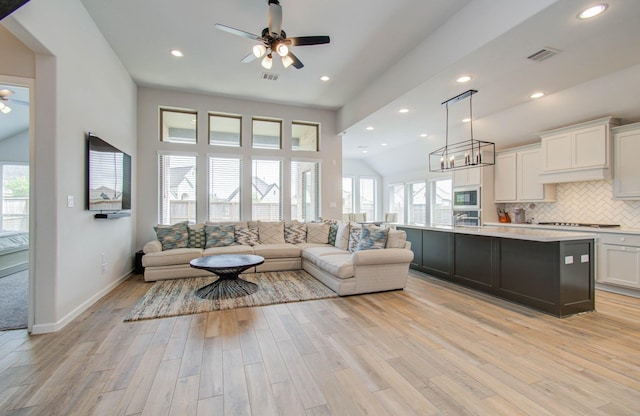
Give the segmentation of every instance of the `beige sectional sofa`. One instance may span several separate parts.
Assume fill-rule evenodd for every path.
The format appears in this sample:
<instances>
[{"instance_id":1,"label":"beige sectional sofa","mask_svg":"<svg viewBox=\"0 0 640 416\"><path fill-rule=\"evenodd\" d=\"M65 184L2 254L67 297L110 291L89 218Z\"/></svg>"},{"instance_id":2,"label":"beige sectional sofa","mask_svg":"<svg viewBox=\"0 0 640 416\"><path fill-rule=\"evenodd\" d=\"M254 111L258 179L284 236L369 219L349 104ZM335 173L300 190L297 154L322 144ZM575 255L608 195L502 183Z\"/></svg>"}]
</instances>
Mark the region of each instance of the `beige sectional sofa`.
<instances>
[{"instance_id":1,"label":"beige sectional sofa","mask_svg":"<svg viewBox=\"0 0 640 416\"><path fill-rule=\"evenodd\" d=\"M388 235L382 246L378 240L378 249L371 249L356 241L354 236L361 233L362 228L359 224L348 223L267 223L247 221L231 223L236 229L236 237L231 245L211 247L182 247L163 250L163 243L156 239L144 245L142 263L145 268L144 277L146 281L204 276L211 276L207 271L190 267L189 261L198 257L222 254L256 254L265 258L264 263L245 272L297 270L303 269L341 296L405 288L409 266L414 256L404 231L392 230L382 231L376 227L364 232L369 236L374 233ZM272 230L276 224L283 229L296 226L298 233L296 238L281 238L278 232L264 239L260 238L247 244L238 237L241 233L250 229L257 229L259 236L268 234L258 232L270 226ZM216 223L190 225L190 233L199 228L215 228ZM335 244L329 243L332 230L338 233ZM306 228L306 234L299 231ZM226 227L229 223L219 223Z\"/></svg>"}]
</instances>

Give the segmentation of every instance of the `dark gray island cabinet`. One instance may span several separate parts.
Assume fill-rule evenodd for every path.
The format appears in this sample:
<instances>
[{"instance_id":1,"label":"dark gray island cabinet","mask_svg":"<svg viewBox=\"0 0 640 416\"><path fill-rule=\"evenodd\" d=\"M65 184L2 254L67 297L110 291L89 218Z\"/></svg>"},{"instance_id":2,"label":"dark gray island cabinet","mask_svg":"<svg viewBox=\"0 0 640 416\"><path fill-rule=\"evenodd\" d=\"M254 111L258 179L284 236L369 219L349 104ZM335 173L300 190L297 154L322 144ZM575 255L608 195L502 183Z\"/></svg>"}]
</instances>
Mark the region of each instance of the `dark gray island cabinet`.
<instances>
[{"instance_id":1,"label":"dark gray island cabinet","mask_svg":"<svg viewBox=\"0 0 640 416\"><path fill-rule=\"evenodd\" d=\"M594 310L594 242L595 234L546 230L518 229L498 227L435 227L397 226L406 232L415 256L410 268L459 284L473 288L560 317Z\"/></svg>"}]
</instances>

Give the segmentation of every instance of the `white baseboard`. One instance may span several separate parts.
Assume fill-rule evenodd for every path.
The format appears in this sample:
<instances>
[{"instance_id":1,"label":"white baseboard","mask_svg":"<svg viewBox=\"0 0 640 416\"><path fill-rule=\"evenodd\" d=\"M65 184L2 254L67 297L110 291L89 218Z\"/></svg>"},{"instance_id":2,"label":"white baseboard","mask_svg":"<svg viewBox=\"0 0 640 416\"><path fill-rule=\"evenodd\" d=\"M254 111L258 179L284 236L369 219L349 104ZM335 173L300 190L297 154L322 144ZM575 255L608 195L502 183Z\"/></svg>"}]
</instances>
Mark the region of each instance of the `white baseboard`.
<instances>
[{"instance_id":1,"label":"white baseboard","mask_svg":"<svg viewBox=\"0 0 640 416\"><path fill-rule=\"evenodd\" d=\"M130 271L85 301L61 319L55 322L50 323L34 324L31 331L31 334L41 334L55 332L60 330L111 291L125 280L131 276L133 269L130 270Z\"/></svg>"}]
</instances>

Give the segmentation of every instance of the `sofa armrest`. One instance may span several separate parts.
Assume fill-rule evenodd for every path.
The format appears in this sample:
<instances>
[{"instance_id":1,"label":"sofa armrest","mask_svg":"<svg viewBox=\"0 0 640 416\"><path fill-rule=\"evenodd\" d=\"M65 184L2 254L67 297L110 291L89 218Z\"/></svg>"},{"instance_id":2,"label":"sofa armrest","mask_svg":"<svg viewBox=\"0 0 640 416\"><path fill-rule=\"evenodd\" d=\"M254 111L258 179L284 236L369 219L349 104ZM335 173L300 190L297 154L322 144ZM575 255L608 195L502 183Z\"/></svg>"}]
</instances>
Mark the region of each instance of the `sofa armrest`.
<instances>
[{"instance_id":1,"label":"sofa armrest","mask_svg":"<svg viewBox=\"0 0 640 416\"><path fill-rule=\"evenodd\" d=\"M413 260L414 254L411 250L396 248L387 248L389 249L366 250L353 252L352 257L353 266L364 265L390 264L399 263L409 263Z\"/></svg>"},{"instance_id":2,"label":"sofa armrest","mask_svg":"<svg viewBox=\"0 0 640 416\"><path fill-rule=\"evenodd\" d=\"M146 245L142 248L145 254L157 252L161 252L162 250L162 246L161 242L157 240L153 240L145 244Z\"/></svg>"}]
</instances>

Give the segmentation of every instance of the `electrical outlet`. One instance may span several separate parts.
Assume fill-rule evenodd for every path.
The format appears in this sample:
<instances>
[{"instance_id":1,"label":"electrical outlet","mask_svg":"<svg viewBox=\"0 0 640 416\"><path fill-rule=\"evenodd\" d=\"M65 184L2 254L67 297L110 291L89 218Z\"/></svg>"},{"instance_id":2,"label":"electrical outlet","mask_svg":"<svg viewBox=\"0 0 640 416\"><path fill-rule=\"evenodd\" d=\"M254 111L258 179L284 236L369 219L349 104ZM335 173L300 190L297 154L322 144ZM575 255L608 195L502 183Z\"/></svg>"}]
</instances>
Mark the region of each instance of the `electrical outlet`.
<instances>
[{"instance_id":1,"label":"electrical outlet","mask_svg":"<svg viewBox=\"0 0 640 416\"><path fill-rule=\"evenodd\" d=\"M73 195L68 195L67 198L67 207L70 208L74 207L74 203L75 203Z\"/></svg>"}]
</instances>

